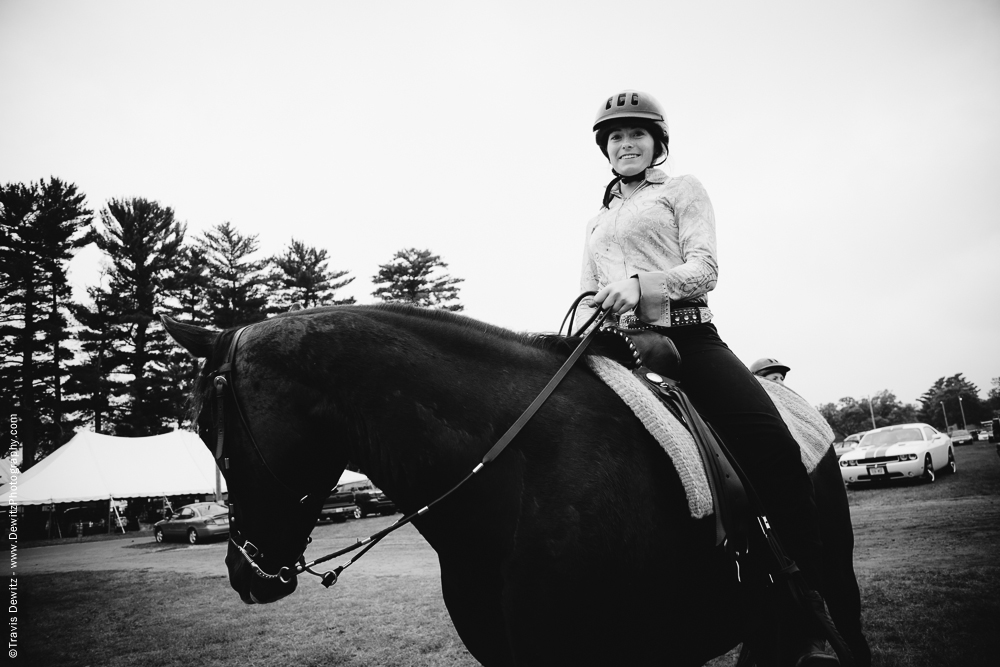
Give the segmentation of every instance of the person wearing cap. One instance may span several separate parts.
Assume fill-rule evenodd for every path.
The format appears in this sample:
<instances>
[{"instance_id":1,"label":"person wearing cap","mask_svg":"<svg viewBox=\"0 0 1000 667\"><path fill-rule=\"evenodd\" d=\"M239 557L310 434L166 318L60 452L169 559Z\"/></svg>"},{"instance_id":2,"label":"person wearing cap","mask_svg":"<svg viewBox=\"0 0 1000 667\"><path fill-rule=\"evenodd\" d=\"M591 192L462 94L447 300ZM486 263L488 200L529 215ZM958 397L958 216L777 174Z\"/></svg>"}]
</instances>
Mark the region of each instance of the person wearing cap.
<instances>
[{"instance_id":1,"label":"person wearing cap","mask_svg":"<svg viewBox=\"0 0 1000 667\"><path fill-rule=\"evenodd\" d=\"M803 574L810 604L823 614L823 601L817 590L821 581L822 549L814 491L797 444L762 385L720 338L707 297L716 286L719 271L714 210L704 186L693 175L669 176L659 168L669 155L669 130L664 110L653 97L641 91L627 90L606 99L600 106L593 128L597 144L610 163L614 178L606 187L600 211L586 225L581 291L597 292L589 304L588 317L596 306L611 310L621 325L653 330L668 336L680 352L681 364L677 380L738 461L761 498L776 534ZM795 641L793 665L815 667L840 664L836 657L827 651L821 633L809 624L794 619L791 631Z\"/></svg>"},{"instance_id":2,"label":"person wearing cap","mask_svg":"<svg viewBox=\"0 0 1000 667\"><path fill-rule=\"evenodd\" d=\"M761 358L754 362L750 367L750 371L755 375L774 381L783 382L787 374L791 369L787 366L780 363L777 359L769 358Z\"/></svg>"}]
</instances>

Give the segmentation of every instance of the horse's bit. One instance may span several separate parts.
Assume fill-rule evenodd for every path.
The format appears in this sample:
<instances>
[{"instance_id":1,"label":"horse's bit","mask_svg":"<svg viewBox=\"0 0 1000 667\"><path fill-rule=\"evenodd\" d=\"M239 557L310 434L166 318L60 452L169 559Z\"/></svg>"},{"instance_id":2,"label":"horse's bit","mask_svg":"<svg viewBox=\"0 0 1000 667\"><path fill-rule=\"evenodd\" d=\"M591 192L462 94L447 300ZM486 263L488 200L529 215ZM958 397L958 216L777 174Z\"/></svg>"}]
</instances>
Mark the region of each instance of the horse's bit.
<instances>
[{"instance_id":1,"label":"horse's bit","mask_svg":"<svg viewBox=\"0 0 1000 667\"><path fill-rule=\"evenodd\" d=\"M486 454L473 470L449 490L416 512L402 518L380 531L347 547L307 563L304 557L305 546L295 566L282 566L275 575L266 572L255 559L263 561L264 555L249 539L244 539L236 527L231 503L229 513L230 541L242 555L257 577L269 580L277 579L286 584L301 573L306 572L320 578L324 586L329 587L336 583L341 572L355 562L386 536L423 515L462 486L501 453L549 397L591 343L610 311L596 312L581 328L577 335L596 322L545 387L509 429ZM234 333L224 361L211 375L215 389L216 405L215 425L216 435L215 459L220 468L229 469L229 457L223 457L225 438L225 402L226 388L231 386L232 400L241 423L257 455L270 475L287 495L302 505L312 494L308 493L300 498L269 466L254 438L240 405L233 381L235 369L235 356L241 336L252 324L239 329ZM321 574L312 570L316 566L362 547L361 551L353 556L349 562ZM579 301L593 292L581 295L574 304L571 313ZM306 537L306 546L312 538Z\"/></svg>"}]
</instances>

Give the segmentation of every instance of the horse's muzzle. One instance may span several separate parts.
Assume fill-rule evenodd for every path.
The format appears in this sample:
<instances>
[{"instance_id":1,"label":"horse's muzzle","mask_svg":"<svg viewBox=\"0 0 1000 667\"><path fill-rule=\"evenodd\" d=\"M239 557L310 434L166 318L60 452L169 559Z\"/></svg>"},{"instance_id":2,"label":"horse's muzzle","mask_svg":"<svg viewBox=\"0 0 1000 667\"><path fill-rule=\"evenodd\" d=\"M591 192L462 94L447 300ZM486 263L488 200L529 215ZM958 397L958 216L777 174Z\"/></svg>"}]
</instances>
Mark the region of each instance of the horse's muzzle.
<instances>
[{"instance_id":1,"label":"horse's muzzle","mask_svg":"<svg viewBox=\"0 0 1000 667\"><path fill-rule=\"evenodd\" d=\"M258 576L246 561L234 544L230 542L228 552L225 560L229 573L230 585L239 594L242 601L247 604L264 604L274 602L294 592L297 586L297 577L292 577L288 582L284 582L277 578L267 579Z\"/></svg>"}]
</instances>

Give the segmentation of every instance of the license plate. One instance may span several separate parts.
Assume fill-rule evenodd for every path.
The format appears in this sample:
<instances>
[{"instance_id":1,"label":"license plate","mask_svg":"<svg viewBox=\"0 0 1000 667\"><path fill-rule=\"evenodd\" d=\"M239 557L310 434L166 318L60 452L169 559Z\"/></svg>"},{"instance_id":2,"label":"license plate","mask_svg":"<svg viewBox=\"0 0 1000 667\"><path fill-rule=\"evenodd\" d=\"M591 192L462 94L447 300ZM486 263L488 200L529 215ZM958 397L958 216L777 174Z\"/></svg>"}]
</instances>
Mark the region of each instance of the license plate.
<instances>
[{"instance_id":1,"label":"license plate","mask_svg":"<svg viewBox=\"0 0 1000 667\"><path fill-rule=\"evenodd\" d=\"M876 475L886 475L886 468L883 466L869 466L868 469L869 475L875 476Z\"/></svg>"}]
</instances>

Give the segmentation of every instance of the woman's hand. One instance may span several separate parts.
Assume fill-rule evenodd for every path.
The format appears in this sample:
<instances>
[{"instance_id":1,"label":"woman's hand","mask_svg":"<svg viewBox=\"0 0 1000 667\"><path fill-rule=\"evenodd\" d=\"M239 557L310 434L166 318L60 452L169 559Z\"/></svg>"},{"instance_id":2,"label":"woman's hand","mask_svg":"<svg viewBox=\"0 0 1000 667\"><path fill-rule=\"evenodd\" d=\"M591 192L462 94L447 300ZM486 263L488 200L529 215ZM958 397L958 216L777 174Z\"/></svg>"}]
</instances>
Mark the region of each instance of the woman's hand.
<instances>
[{"instance_id":1,"label":"woman's hand","mask_svg":"<svg viewBox=\"0 0 1000 667\"><path fill-rule=\"evenodd\" d=\"M594 296L592 300L596 306L604 310L609 310L614 314L620 314L636 307L639 303L641 292L638 277L628 279L614 282L607 285Z\"/></svg>"}]
</instances>

